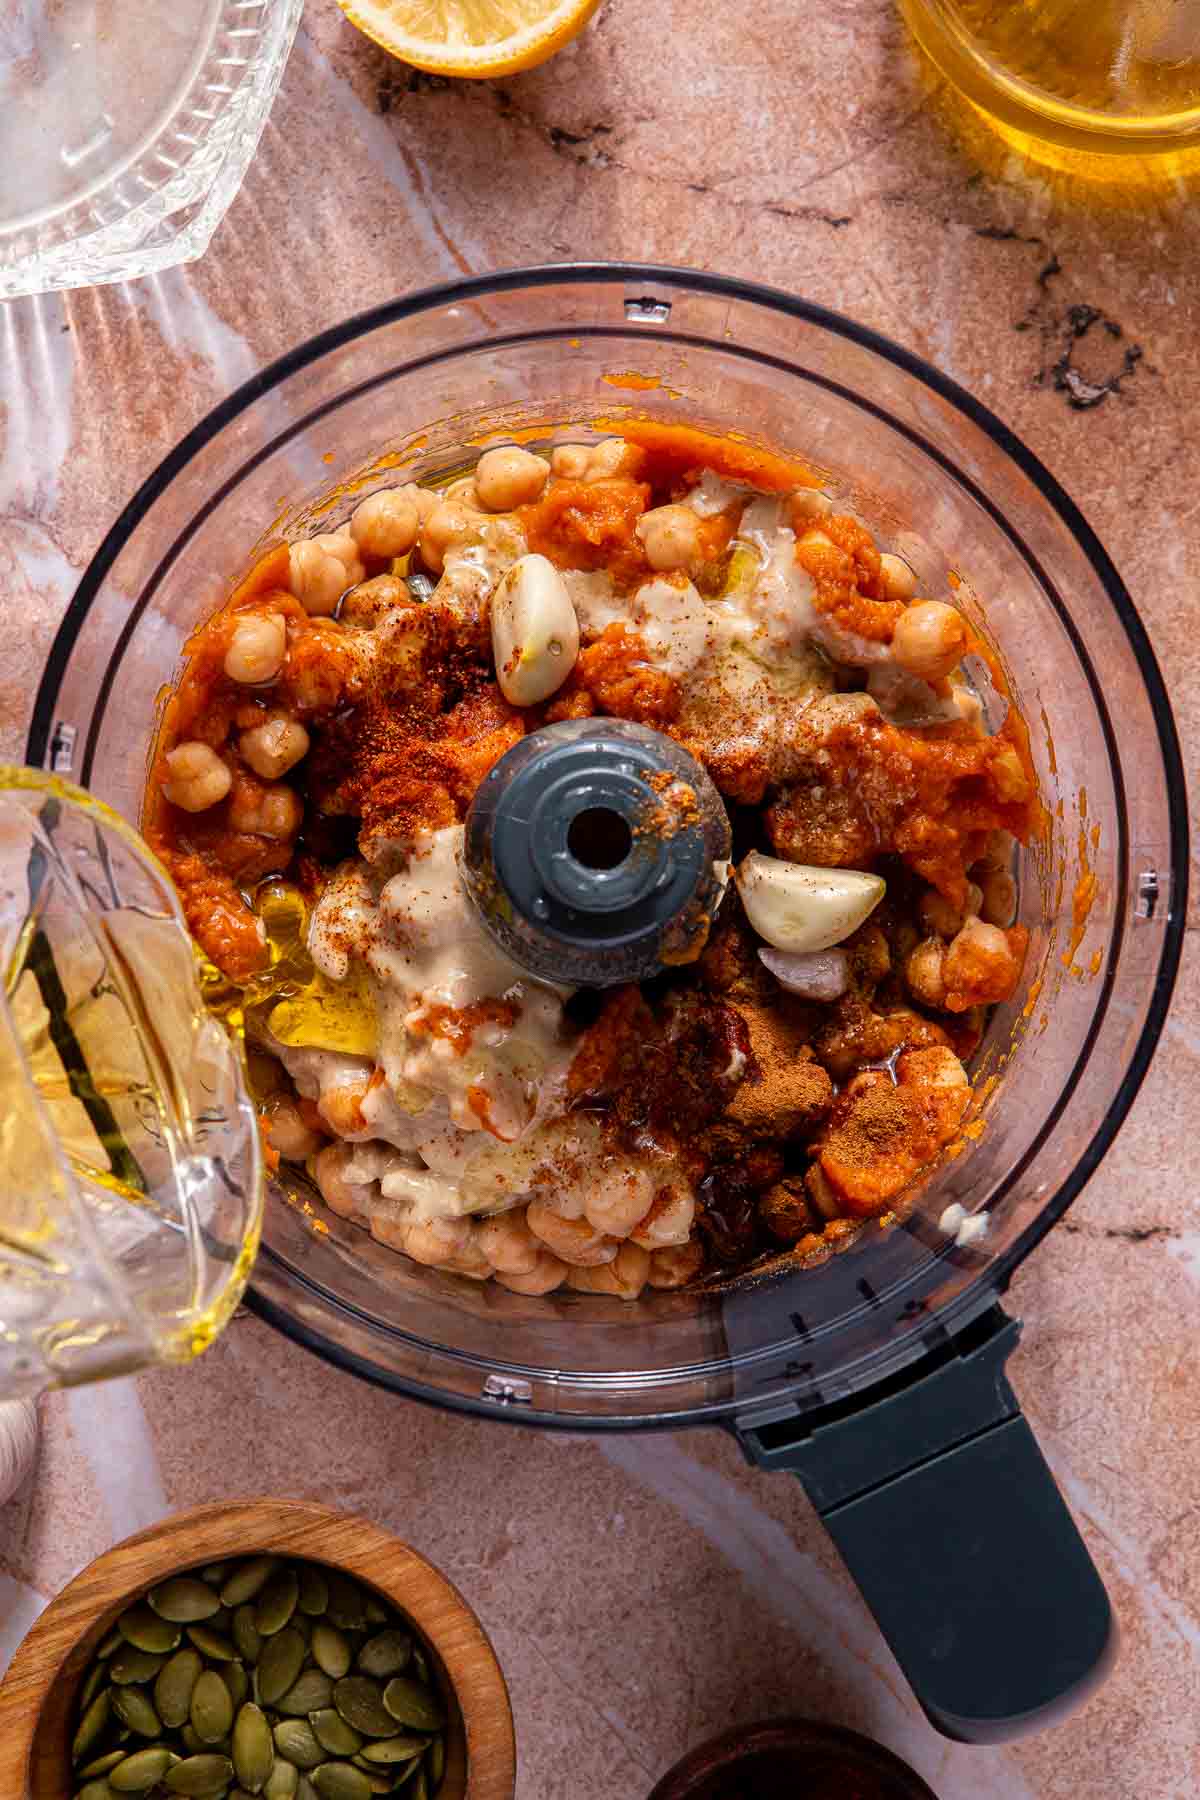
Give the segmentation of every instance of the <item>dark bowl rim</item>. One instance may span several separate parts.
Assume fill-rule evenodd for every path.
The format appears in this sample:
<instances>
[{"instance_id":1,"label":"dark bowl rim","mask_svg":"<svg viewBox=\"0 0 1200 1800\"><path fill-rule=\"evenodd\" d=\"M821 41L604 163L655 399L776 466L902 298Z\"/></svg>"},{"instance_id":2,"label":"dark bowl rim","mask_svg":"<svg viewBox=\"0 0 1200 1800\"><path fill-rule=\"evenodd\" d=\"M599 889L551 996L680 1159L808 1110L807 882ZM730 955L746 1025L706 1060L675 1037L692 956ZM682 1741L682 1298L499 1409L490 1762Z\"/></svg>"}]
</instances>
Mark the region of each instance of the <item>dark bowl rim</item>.
<instances>
[{"instance_id":1,"label":"dark bowl rim","mask_svg":"<svg viewBox=\"0 0 1200 1800\"><path fill-rule=\"evenodd\" d=\"M105 535L77 587L53 641L36 695L24 754L31 766L44 767L53 727L55 701L73 645L88 612L122 548L162 493L206 444L281 382L357 338L432 309L538 286L624 285L632 301L643 283L649 302L662 297L653 290L683 287L771 309L849 341L890 362L963 414L1025 475L1057 514L1094 570L1134 655L1155 722L1168 802L1171 869L1170 892L1158 897L1166 918L1162 949L1144 1021L1116 1093L1070 1173L1026 1227L951 1306L955 1311L979 1289L984 1300L1005 1289L1014 1271L1073 1203L1110 1148L1144 1080L1168 1014L1184 941L1189 874L1189 834L1184 763L1166 688L1148 633L1117 570L1092 527L1061 484L1003 421L950 377L904 346L829 308L759 283L681 266L628 262L580 262L514 267L433 285L362 311L296 345L240 385L198 422L145 479ZM298 1342L387 1386L412 1394L414 1385L374 1364L346 1356L272 1306L259 1309ZM571 1428L625 1428L654 1421L572 1415ZM1095 1045L1092 1031L1068 1083L1068 1095ZM485 1402L457 1400L459 1408L495 1418L498 1412ZM522 1408L520 1419L540 1424L567 1422ZM437 1399L428 1389L418 1397Z\"/></svg>"}]
</instances>

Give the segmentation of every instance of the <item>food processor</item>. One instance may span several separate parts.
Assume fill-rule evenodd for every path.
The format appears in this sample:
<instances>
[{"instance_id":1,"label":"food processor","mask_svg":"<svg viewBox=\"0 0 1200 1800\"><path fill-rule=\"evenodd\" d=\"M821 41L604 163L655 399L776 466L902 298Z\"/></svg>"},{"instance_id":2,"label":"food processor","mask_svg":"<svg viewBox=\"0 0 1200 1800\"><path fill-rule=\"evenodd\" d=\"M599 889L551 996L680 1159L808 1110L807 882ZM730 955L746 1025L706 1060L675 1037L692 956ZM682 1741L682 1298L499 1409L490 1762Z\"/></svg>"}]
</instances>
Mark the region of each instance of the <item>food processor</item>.
<instances>
[{"instance_id":1,"label":"food processor","mask_svg":"<svg viewBox=\"0 0 1200 1800\"><path fill-rule=\"evenodd\" d=\"M1003 1373L1020 1328L999 1304L1010 1277L1086 1184L1131 1106L1166 1016L1185 922L1187 826L1180 752L1161 678L1142 625L1104 549L1058 484L997 419L929 365L848 320L784 294L707 273L607 263L505 272L411 295L320 334L233 393L175 449L127 507L89 567L54 644L36 702L27 760L71 777L136 822L161 694L179 670L186 638L269 543L339 521L372 486L460 474L490 436L534 443L615 433L631 415L686 422L793 453L917 572L922 594L954 597L995 657L979 682L994 727L1006 684L1026 721L1046 812L1046 831L1019 859L1019 915L1031 942L1019 991L994 1012L975 1060L973 1114L956 1150L927 1177L903 1221L869 1224L853 1247L812 1269L782 1258L767 1272L695 1291L649 1292L635 1303L572 1292L535 1299L416 1266L346 1222L277 1191L269 1207L250 1302L263 1317L331 1361L411 1397L500 1419L599 1431L714 1424L732 1430L753 1462L800 1476L933 1724L963 1741L994 1741L1042 1726L1089 1691L1114 1651L1109 1601Z\"/></svg>"}]
</instances>

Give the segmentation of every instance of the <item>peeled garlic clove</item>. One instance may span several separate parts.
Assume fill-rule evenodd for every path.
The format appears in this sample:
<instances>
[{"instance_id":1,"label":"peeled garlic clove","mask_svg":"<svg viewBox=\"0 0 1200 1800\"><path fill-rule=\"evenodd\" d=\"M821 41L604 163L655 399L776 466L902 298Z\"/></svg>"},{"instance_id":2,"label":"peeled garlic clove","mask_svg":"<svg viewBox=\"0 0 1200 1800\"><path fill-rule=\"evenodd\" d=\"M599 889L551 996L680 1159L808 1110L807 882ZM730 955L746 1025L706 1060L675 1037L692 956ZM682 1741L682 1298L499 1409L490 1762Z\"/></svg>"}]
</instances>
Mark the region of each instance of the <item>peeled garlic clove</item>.
<instances>
[{"instance_id":1,"label":"peeled garlic clove","mask_svg":"<svg viewBox=\"0 0 1200 1800\"><path fill-rule=\"evenodd\" d=\"M786 952L770 949L760 949L758 953L760 960L786 991L812 1001L831 1002L841 997L848 989L850 980L849 958L844 951L836 948L809 952Z\"/></svg>"},{"instance_id":2,"label":"peeled garlic clove","mask_svg":"<svg viewBox=\"0 0 1200 1800\"><path fill-rule=\"evenodd\" d=\"M498 683L505 698L513 705L529 706L547 698L561 686L574 666L579 651L579 630L575 611L563 579L547 558L535 552L519 558L500 580L491 602L492 641Z\"/></svg>"},{"instance_id":3,"label":"peeled garlic clove","mask_svg":"<svg viewBox=\"0 0 1200 1800\"><path fill-rule=\"evenodd\" d=\"M801 865L751 852L735 871L735 880L750 925L776 949L788 952L807 952L827 949L841 942L862 924L882 898L886 888L882 878L857 871Z\"/></svg>"}]
</instances>

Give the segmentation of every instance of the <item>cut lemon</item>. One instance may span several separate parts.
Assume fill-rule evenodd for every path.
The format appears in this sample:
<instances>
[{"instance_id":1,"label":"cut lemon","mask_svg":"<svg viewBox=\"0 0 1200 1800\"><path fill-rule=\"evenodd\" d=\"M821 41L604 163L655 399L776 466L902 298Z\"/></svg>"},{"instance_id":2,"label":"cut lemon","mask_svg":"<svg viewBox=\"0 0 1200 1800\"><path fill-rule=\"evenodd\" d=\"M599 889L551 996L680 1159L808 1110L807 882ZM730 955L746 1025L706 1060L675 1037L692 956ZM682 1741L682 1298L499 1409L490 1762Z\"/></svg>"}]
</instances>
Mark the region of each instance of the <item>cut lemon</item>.
<instances>
[{"instance_id":1,"label":"cut lemon","mask_svg":"<svg viewBox=\"0 0 1200 1800\"><path fill-rule=\"evenodd\" d=\"M451 77L482 78L509 74L534 67L551 56L577 35L595 10L600 0L337 0L350 22L394 56L423 70Z\"/></svg>"}]
</instances>

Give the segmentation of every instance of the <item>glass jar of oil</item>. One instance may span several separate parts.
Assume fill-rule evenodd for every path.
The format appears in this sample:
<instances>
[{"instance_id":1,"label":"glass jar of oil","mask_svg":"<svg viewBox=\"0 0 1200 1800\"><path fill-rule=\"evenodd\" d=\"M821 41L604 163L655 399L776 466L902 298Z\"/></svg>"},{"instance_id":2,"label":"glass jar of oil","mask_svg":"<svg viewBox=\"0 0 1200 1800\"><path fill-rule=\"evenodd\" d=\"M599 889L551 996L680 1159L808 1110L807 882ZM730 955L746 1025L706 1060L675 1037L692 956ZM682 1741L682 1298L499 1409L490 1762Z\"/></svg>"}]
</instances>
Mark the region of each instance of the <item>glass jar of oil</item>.
<instances>
[{"instance_id":1,"label":"glass jar of oil","mask_svg":"<svg viewBox=\"0 0 1200 1800\"><path fill-rule=\"evenodd\" d=\"M986 113L1032 137L1095 152L1148 154L1200 145L1200 3L1196 0L901 0L901 7L917 39L941 72Z\"/></svg>"}]
</instances>

